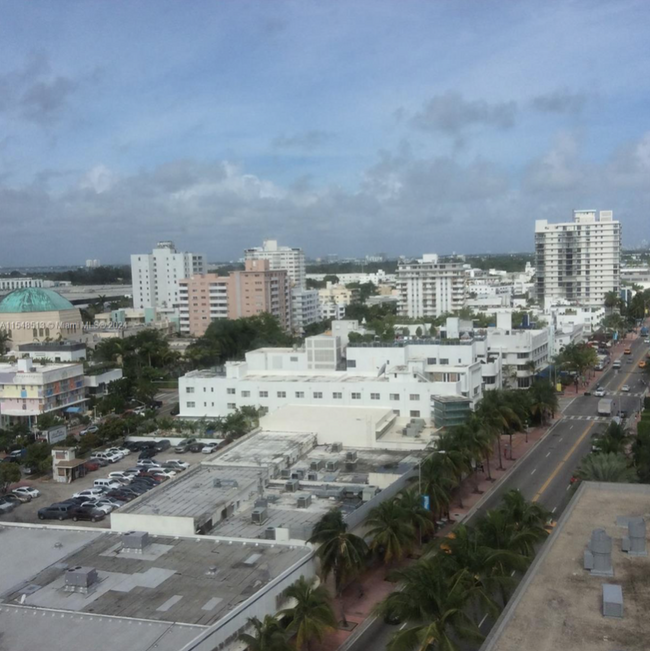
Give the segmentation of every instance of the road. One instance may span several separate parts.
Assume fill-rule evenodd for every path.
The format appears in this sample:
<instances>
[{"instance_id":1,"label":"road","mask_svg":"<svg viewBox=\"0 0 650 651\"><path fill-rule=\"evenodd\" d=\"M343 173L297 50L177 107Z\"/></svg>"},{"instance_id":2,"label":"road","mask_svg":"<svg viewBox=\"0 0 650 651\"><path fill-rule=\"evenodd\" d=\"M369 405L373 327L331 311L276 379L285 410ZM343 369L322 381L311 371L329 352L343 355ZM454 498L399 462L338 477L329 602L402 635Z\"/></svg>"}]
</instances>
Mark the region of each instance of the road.
<instances>
[{"instance_id":1,"label":"road","mask_svg":"<svg viewBox=\"0 0 650 651\"><path fill-rule=\"evenodd\" d=\"M565 508L570 498L571 479L580 461L591 449L592 439L606 428L611 418L597 416L598 397L579 395L565 409L562 418L557 421L545 438L540 441L534 451L521 461L482 504L480 508L465 521L471 525L487 511L498 506L504 493L512 489L519 489L526 499L540 502L557 518ZM629 343L632 355L622 355L622 368L618 372L610 366L602 375L598 383L606 390L606 397L613 399L613 416L620 409L626 410L630 416L639 411L645 389L646 374L638 366L638 362L644 358L648 348L640 337ZM385 649L395 627L384 623L381 619L377 619L357 641L345 650L350 651L380 650ZM486 617L481 622L481 632L486 635L494 622ZM620 390L627 384L631 390L625 393ZM463 647L468 650L474 648L470 645Z\"/></svg>"}]
</instances>

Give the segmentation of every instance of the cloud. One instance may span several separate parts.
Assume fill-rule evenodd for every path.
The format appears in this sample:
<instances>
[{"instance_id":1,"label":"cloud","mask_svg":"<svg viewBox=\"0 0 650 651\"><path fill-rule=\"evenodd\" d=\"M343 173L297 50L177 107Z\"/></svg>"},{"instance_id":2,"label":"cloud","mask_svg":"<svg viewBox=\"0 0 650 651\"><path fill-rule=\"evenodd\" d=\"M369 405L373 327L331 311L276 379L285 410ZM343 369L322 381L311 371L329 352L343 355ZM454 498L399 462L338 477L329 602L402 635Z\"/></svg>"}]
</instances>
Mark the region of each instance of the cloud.
<instances>
[{"instance_id":1,"label":"cloud","mask_svg":"<svg viewBox=\"0 0 650 651\"><path fill-rule=\"evenodd\" d=\"M586 93L578 92L572 92L566 87L544 94L538 95L531 100L531 105L534 109L544 113L572 114L574 115L579 114L583 109L587 101L588 97Z\"/></svg>"},{"instance_id":2,"label":"cloud","mask_svg":"<svg viewBox=\"0 0 650 651\"><path fill-rule=\"evenodd\" d=\"M334 135L330 132L319 130L309 130L304 132L294 134L290 136L282 135L275 138L272 142L273 149L295 149L310 152L325 144L333 139Z\"/></svg>"},{"instance_id":3,"label":"cloud","mask_svg":"<svg viewBox=\"0 0 650 651\"><path fill-rule=\"evenodd\" d=\"M513 101L491 104L483 100L466 100L460 93L450 91L436 96L427 101L421 110L411 117L410 123L414 128L424 131L438 131L457 138L467 129L476 126L487 126L502 130L508 129L514 126L517 110L517 104Z\"/></svg>"},{"instance_id":4,"label":"cloud","mask_svg":"<svg viewBox=\"0 0 650 651\"><path fill-rule=\"evenodd\" d=\"M628 143L620 147L615 153L607 167L607 176L616 187L642 190L646 194L650 193L650 186L648 182L650 178L650 132L646 132L638 141Z\"/></svg>"},{"instance_id":5,"label":"cloud","mask_svg":"<svg viewBox=\"0 0 650 651\"><path fill-rule=\"evenodd\" d=\"M81 82L66 76L53 74L49 60L44 53L34 53L28 56L24 64L17 69L0 75L0 112L12 117L16 117L40 124L50 123L60 118L69 101L70 97L77 91Z\"/></svg>"}]
</instances>

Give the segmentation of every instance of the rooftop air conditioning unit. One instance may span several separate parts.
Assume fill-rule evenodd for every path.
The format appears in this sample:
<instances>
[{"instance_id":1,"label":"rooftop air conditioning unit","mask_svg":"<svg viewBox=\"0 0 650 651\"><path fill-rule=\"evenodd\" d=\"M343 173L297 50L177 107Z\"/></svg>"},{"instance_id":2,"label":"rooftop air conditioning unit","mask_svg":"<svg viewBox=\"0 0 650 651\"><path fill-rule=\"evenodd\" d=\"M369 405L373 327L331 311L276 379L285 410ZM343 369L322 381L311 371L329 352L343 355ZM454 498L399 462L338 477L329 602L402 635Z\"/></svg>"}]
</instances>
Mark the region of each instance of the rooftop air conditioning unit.
<instances>
[{"instance_id":1,"label":"rooftop air conditioning unit","mask_svg":"<svg viewBox=\"0 0 650 651\"><path fill-rule=\"evenodd\" d=\"M254 524L260 525L264 523L268 518L268 513L266 507L255 508L252 512L251 517Z\"/></svg>"},{"instance_id":2,"label":"rooftop air conditioning unit","mask_svg":"<svg viewBox=\"0 0 650 651\"><path fill-rule=\"evenodd\" d=\"M149 543L149 535L147 532L139 531L131 531L123 533L122 537L122 551L126 551L134 553L142 553Z\"/></svg>"},{"instance_id":3,"label":"rooftop air conditioning unit","mask_svg":"<svg viewBox=\"0 0 650 651\"><path fill-rule=\"evenodd\" d=\"M310 464L310 469L315 471L322 470L326 462L322 459L318 459L316 460L312 460Z\"/></svg>"},{"instance_id":4,"label":"rooftop air conditioning unit","mask_svg":"<svg viewBox=\"0 0 650 651\"><path fill-rule=\"evenodd\" d=\"M299 481L296 479L291 479L285 483L285 490L288 492L296 492L299 488Z\"/></svg>"},{"instance_id":5,"label":"rooftop air conditioning unit","mask_svg":"<svg viewBox=\"0 0 650 651\"><path fill-rule=\"evenodd\" d=\"M281 479L290 479L291 475L291 471L288 469L282 469L280 475Z\"/></svg>"},{"instance_id":6,"label":"rooftop air conditioning unit","mask_svg":"<svg viewBox=\"0 0 650 651\"><path fill-rule=\"evenodd\" d=\"M336 453L340 453L341 452L343 448L343 444L339 442L332 444L332 452Z\"/></svg>"},{"instance_id":7,"label":"rooftop air conditioning unit","mask_svg":"<svg viewBox=\"0 0 650 651\"><path fill-rule=\"evenodd\" d=\"M332 472L338 470L339 466L339 464L338 460L331 460L326 462L326 470L330 472Z\"/></svg>"},{"instance_id":8,"label":"rooftop air conditioning unit","mask_svg":"<svg viewBox=\"0 0 650 651\"><path fill-rule=\"evenodd\" d=\"M90 567L75 566L68 569L65 574L65 583L64 590L68 592L73 592L88 593L89 590L98 580L97 570Z\"/></svg>"},{"instance_id":9,"label":"rooftop air conditioning unit","mask_svg":"<svg viewBox=\"0 0 650 651\"><path fill-rule=\"evenodd\" d=\"M356 461L358 456L357 451L348 451L346 454L346 460L349 461Z\"/></svg>"},{"instance_id":10,"label":"rooftop air conditioning unit","mask_svg":"<svg viewBox=\"0 0 650 651\"><path fill-rule=\"evenodd\" d=\"M309 472L307 476L308 481L318 481L319 474L316 472Z\"/></svg>"},{"instance_id":11,"label":"rooftop air conditioning unit","mask_svg":"<svg viewBox=\"0 0 650 651\"><path fill-rule=\"evenodd\" d=\"M264 508L268 506L268 499L264 498L259 498L255 500L254 505L255 508Z\"/></svg>"},{"instance_id":12,"label":"rooftop air conditioning unit","mask_svg":"<svg viewBox=\"0 0 650 651\"><path fill-rule=\"evenodd\" d=\"M265 530L264 535L265 539L270 540L275 540L276 538L276 534L275 527L267 527Z\"/></svg>"},{"instance_id":13,"label":"rooftop air conditioning unit","mask_svg":"<svg viewBox=\"0 0 650 651\"><path fill-rule=\"evenodd\" d=\"M303 495L298 497L297 502L297 507L300 508L308 508L311 504L311 495Z\"/></svg>"},{"instance_id":14,"label":"rooftop air conditioning unit","mask_svg":"<svg viewBox=\"0 0 650 651\"><path fill-rule=\"evenodd\" d=\"M352 472L356 470L357 466L357 462L356 460L354 461L346 461L345 466L345 470L349 472Z\"/></svg>"},{"instance_id":15,"label":"rooftop air conditioning unit","mask_svg":"<svg viewBox=\"0 0 650 651\"><path fill-rule=\"evenodd\" d=\"M301 469L296 469L298 470L294 470L291 474L291 479L295 479L300 480L304 479L304 477L305 471Z\"/></svg>"}]
</instances>

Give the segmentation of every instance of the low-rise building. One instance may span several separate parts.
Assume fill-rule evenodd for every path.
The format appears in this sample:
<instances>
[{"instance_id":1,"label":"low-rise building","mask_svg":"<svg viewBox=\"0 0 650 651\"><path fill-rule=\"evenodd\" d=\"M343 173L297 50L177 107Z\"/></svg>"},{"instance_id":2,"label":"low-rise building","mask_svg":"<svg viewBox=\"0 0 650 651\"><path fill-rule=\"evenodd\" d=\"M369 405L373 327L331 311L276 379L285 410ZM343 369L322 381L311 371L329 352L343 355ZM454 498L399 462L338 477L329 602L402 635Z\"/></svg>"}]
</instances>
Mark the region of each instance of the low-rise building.
<instances>
[{"instance_id":1,"label":"low-rise building","mask_svg":"<svg viewBox=\"0 0 650 651\"><path fill-rule=\"evenodd\" d=\"M306 327L321 320L318 290L311 290L294 287L291 290L292 330L299 335L304 334Z\"/></svg>"},{"instance_id":2,"label":"low-rise building","mask_svg":"<svg viewBox=\"0 0 650 651\"><path fill-rule=\"evenodd\" d=\"M81 362L85 361L87 354L85 343L70 341L59 341L57 342L36 342L28 344L23 344L18 346L18 354L22 356L27 356L37 360L45 360L55 362Z\"/></svg>"}]
</instances>

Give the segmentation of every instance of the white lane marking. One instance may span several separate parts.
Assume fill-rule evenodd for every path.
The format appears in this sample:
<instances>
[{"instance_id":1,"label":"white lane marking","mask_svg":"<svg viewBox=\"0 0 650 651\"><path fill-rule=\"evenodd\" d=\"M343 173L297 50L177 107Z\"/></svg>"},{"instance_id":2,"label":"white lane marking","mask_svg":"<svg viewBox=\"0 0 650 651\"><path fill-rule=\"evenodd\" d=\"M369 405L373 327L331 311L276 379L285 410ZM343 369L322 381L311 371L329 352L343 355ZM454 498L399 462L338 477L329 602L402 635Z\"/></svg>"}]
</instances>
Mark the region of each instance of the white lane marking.
<instances>
[{"instance_id":1,"label":"white lane marking","mask_svg":"<svg viewBox=\"0 0 650 651\"><path fill-rule=\"evenodd\" d=\"M567 491L571 488L571 484L569 484L566 489Z\"/></svg>"},{"instance_id":2,"label":"white lane marking","mask_svg":"<svg viewBox=\"0 0 650 651\"><path fill-rule=\"evenodd\" d=\"M560 442L563 440L561 436L559 439Z\"/></svg>"},{"instance_id":3,"label":"white lane marking","mask_svg":"<svg viewBox=\"0 0 650 651\"><path fill-rule=\"evenodd\" d=\"M511 577L515 575L515 571L514 569L511 573Z\"/></svg>"},{"instance_id":4,"label":"white lane marking","mask_svg":"<svg viewBox=\"0 0 650 651\"><path fill-rule=\"evenodd\" d=\"M534 469L531 473L532 476L536 471L536 469Z\"/></svg>"},{"instance_id":5,"label":"white lane marking","mask_svg":"<svg viewBox=\"0 0 650 651\"><path fill-rule=\"evenodd\" d=\"M479 624L479 629L482 626L485 621L487 617L487 612L482 619Z\"/></svg>"},{"instance_id":6,"label":"white lane marking","mask_svg":"<svg viewBox=\"0 0 650 651\"><path fill-rule=\"evenodd\" d=\"M407 623L404 623L402 626L401 625L399 630L403 630L407 625Z\"/></svg>"},{"instance_id":7,"label":"white lane marking","mask_svg":"<svg viewBox=\"0 0 650 651\"><path fill-rule=\"evenodd\" d=\"M572 424L569 428L570 431L573 427L573 426Z\"/></svg>"},{"instance_id":8,"label":"white lane marking","mask_svg":"<svg viewBox=\"0 0 650 651\"><path fill-rule=\"evenodd\" d=\"M546 456L546 457L550 456L551 453L549 451Z\"/></svg>"},{"instance_id":9,"label":"white lane marking","mask_svg":"<svg viewBox=\"0 0 650 651\"><path fill-rule=\"evenodd\" d=\"M554 514L557 508L557 506L553 508L551 512L553 514Z\"/></svg>"}]
</instances>

